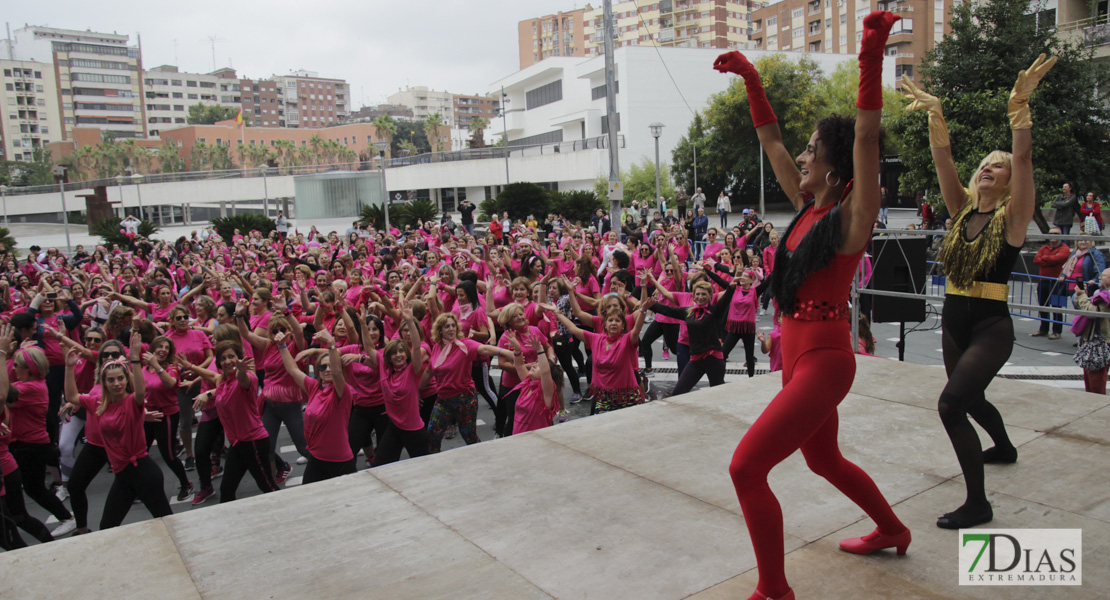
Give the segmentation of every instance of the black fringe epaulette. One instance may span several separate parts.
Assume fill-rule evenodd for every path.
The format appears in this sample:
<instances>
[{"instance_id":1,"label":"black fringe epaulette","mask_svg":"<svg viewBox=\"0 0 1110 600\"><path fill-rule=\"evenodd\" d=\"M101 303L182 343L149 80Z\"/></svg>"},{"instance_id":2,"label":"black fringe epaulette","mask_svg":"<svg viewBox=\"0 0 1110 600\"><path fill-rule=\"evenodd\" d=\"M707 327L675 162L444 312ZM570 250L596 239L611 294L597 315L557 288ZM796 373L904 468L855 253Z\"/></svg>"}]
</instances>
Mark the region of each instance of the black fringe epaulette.
<instances>
[{"instance_id":1,"label":"black fringe epaulette","mask_svg":"<svg viewBox=\"0 0 1110 600\"><path fill-rule=\"evenodd\" d=\"M792 221L781 240L775 255L774 267L771 278L771 293L783 314L791 314L794 310L795 297L797 290L811 274L825 268L831 261L836 251L842 244L841 204L839 202L810 229L793 252L787 249L787 242L794 228L806 212L813 209L816 201L810 200L805 204Z\"/></svg>"}]
</instances>

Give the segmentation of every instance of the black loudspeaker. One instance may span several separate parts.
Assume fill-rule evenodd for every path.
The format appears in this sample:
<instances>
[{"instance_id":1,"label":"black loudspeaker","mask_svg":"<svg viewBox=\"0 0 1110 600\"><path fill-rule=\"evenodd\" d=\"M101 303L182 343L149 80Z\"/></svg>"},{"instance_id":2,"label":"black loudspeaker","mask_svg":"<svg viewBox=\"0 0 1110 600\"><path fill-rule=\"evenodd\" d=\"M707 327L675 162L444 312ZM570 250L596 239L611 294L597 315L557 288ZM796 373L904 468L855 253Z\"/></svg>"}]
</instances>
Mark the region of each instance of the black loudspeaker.
<instances>
[{"instance_id":1,"label":"black loudspeaker","mask_svg":"<svg viewBox=\"0 0 1110 600\"><path fill-rule=\"evenodd\" d=\"M870 287L876 290L909 293L924 294L926 289L926 239L905 237L876 237L872 243L873 272ZM926 308L925 299L898 298L886 296L873 295L872 314L871 319L873 323L886 322L921 322L925 320Z\"/></svg>"}]
</instances>

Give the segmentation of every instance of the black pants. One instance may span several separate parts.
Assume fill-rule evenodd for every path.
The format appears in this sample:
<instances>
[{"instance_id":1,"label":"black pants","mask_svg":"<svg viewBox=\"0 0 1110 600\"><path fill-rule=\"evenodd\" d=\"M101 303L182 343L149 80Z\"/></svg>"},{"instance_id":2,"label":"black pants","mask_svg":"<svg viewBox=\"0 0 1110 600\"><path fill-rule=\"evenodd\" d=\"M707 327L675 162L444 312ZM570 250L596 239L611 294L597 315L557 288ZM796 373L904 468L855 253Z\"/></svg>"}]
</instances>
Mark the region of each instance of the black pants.
<instances>
[{"instance_id":1,"label":"black pants","mask_svg":"<svg viewBox=\"0 0 1110 600\"><path fill-rule=\"evenodd\" d=\"M1066 294L1066 284L1055 280L1049 280L1045 279L1038 282L1038 301L1041 306L1049 306L1052 294ZM1053 313L1052 318L1051 327L1053 332L1058 335L1062 333L1064 316L1062 313ZM1039 329L1040 333L1045 334L1049 332L1050 325L1049 318L1049 312L1043 311L1039 312L1040 322Z\"/></svg>"},{"instance_id":2,"label":"black pants","mask_svg":"<svg viewBox=\"0 0 1110 600\"><path fill-rule=\"evenodd\" d=\"M575 395L581 395L580 377L574 365L575 354L578 352L577 347L578 341L572 338L565 340L556 340L554 344L555 353L564 372L565 377L569 383Z\"/></svg>"},{"instance_id":3,"label":"black pants","mask_svg":"<svg viewBox=\"0 0 1110 600\"><path fill-rule=\"evenodd\" d=\"M23 489L26 495L42 507L50 512L60 521L69 520L72 516L63 503L51 491L46 488L44 483L47 467L53 458L53 464L58 464L58 450L56 446L48 443L38 444L31 444L24 442L12 442L9 447L10 452L17 462L22 473L23 481Z\"/></svg>"},{"instance_id":4,"label":"black pants","mask_svg":"<svg viewBox=\"0 0 1110 600\"><path fill-rule=\"evenodd\" d=\"M731 352L735 347L739 341L743 341L745 353L747 370L749 377L754 377L756 362L756 357L754 351L755 333L741 333L727 332L725 338L723 346L723 351L724 359L727 361Z\"/></svg>"},{"instance_id":5,"label":"black pants","mask_svg":"<svg viewBox=\"0 0 1110 600\"><path fill-rule=\"evenodd\" d=\"M683 221L686 217L687 211L687 207L684 205L680 205L677 207L678 213L678 218Z\"/></svg>"},{"instance_id":6,"label":"black pants","mask_svg":"<svg viewBox=\"0 0 1110 600\"><path fill-rule=\"evenodd\" d=\"M195 440L195 461L201 489L212 489L213 451L218 447L222 450L224 438L222 424L219 419L201 421L198 425Z\"/></svg>"},{"instance_id":7,"label":"black pants","mask_svg":"<svg viewBox=\"0 0 1110 600\"><path fill-rule=\"evenodd\" d=\"M489 363L481 360L476 360L472 362L472 376L475 382L475 390L484 398L491 410L496 411L497 401L497 395L495 385L489 374Z\"/></svg>"},{"instance_id":8,"label":"black pants","mask_svg":"<svg viewBox=\"0 0 1110 600\"><path fill-rule=\"evenodd\" d=\"M78 529L88 528L88 499L86 493L88 487L92 481L109 462L107 454L103 447L92 444L86 443L76 458L68 483L68 491L70 495L70 502Z\"/></svg>"},{"instance_id":9,"label":"black pants","mask_svg":"<svg viewBox=\"0 0 1110 600\"><path fill-rule=\"evenodd\" d=\"M640 355L644 358L646 370L652 368L652 363L653 355L652 344L661 337L663 337L665 346L669 348L677 353L677 343L680 327L677 323L660 323L657 319L647 326L639 345Z\"/></svg>"},{"instance_id":10,"label":"black pants","mask_svg":"<svg viewBox=\"0 0 1110 600\"><path fill-rule=\"evenodd\" d=\"M400 459L402 448L408 453L410 458L428 455L428 443L426 427L411 431L398 428L395 424L389 421L384 435L381 440L373 462L375 467L396 462Z\"/></svg>"},{"instance_id":11,"label":"black pants","mask_svg":"<svg viewBox=\"0 0 1110 600\"><path fill-rule=\"evenodd\" d=\"M46 415L46 429L51 443L57 445L59 437L60 425L58 416L61 406L61 401L64 390L64 377L65 369L64 365L50 366L45 380L48 390L48 409ZM56 458L49 466L60 466Z\"/></svg>"},{"instance_id":12,"label":"black pants","mask_svg":"<svg viewBox=\"0 0 1110 600\"><path fill-rule=\"evenodd\" d=\"M12 519L4 502L0 502L0 548L6 551L10 551L26 547L26 543L19 534L16 522ZM2 483L3 479L0 479L0 490L4 490Z\"/></svg>"},{"instance_id":13,"label":"black pants","mask_svg":"<svg viewBox=\"0 0 1110 600\"><path fill-rule=\"evenodd\" d=\"M172 514L168 499L165 493L163 473L149 456L144 456L117 473L106 499L104 511L100 525L101 530L119 526L127 515L135 499L138 498L150 512L155 519Z\"/></svg>"},{"instance_id":14,"label":"black pants","mask_svg":"<svg viewBox=\"0 0 1110 600\"><path fill-rule=\"evenodd\" d=\"M22 490L22 479L20 469L16 469L3 478L4 486L6 493L2 500L8 517L12 524L32 535L40 542L45 543L53 540L51 533L42 522L32 516L27 512ZM18 539L18 543L22 542L17 533L14 537Z\"/></svg>"},{"instance_id":15,"label":"black pants","mask_svg":"<svg viewBox=\"0 0 1110 600\"><path fill-rule=\"evenodd\" d=\"M227 456L226 467L220 490L220 503L229 502L236 499L236 491L245 473L249 471L262 493L276 492L279 488L274 478L269 455L269 437L257 440L238 442L232 445Z\"/></svg>"},{"instance_id":16,"label":"black pants","mask_svg":"<svg viewBox=\"0 0 1110 600\"><path fill-rule=\"evenodd\" d=\"M515 404L519 395L519 391L512 391L513 387L504 385L504 374L500 386L500 397L495 414L495 433L501 437L506 437L512 435L513 422L515 417Z\"/></svg>"},{"instance_id":17,"label":"black pants","mask_svg":"<svg viewBox=\"0 0 1110 600\"><path fill-rule=\"evenodd\" d=\"M708 375L710 386L716 386L724 383L724 379L726 364L723 358L707 357L699 360L691 360L681 374L672 394L676 396L689 392L700 380L703 375Z\"/></svg>"},{"instance_id":18,"label":"black pants","mask_svg":"<svg viewBox=\"0 0 1110 600\"><path fill-rule=\"evenodd\" d=\"M178 428L178 424L181 413L165 416L157 422L144 421L144 430L148 453L155 440L163 461L179 481L179 486L187 488L189 485L189 481L183 465L175 453L171 441L175 439L174 433ZM191 414L186 414L186 418L191 418Z\"/></svg>"},{"instance_id":19,"label":"black pants","mask_svg":"<svg viewBox=\"0 0 1110 600\"><path fill-rule=\"evenodd\" d=\"M348 429L348 436L352 454L357 457L359 450L365 448L371 449L365 457L369 461L373 456L373 444L372 437L376 435L379 447L389 422L385 414L385 406L382 404L374 406L353 406Z\"/></svg>"},{"instance_id":20,"label":"black pants","mask_svg":"<svg viewBox=\"0 0 1110 600\"><path fill-rule=\"evenodd\" d=\"M355 459L353 458L347 461L339 462L325 461L309 456L305 471L302 480L302 484L305 485L344 475L355 473L356 471Z\"/></svg>"}]
</instances>

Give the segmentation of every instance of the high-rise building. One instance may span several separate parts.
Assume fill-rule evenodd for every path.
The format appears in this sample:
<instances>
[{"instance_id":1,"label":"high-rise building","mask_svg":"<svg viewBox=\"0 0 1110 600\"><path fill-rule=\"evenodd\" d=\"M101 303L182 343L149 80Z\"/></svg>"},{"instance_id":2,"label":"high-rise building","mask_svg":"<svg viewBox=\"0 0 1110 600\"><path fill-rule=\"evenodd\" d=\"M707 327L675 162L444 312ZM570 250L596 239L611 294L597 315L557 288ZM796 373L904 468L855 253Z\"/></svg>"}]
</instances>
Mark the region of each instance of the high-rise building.
<instances>
[{"instance_id":1,"label":"high-rise building","mask_svg":"<svg viewBox=\"0 0 1110 600\"><path fill-rule=\"evenodd\" d=\"M500 104L499 99L495 96L470 95L454 94L452 100L452 108L454 116L453 126L462 129L468 129L475 118L480 117L490 121L497 117Z\"/></svg>"},{"instance_id":2,"label":"high-rise building","mask_svg":"<svg viewBox=\"0 0 1110 600\"><path fill-rule=\"evenodd\" d=\"M282 84L273 78L264 80L240 78L238 82L239 93L234 95L239 96L244 116L250 126L265 127L293 127L304 126L297 123L288 124L285 117L287 113ZM230 80L227 84L231 88Z\"/></svg>"},{"instance_id":3,"label":"high-rise building","mask_svg":"<svg viewBox=\"0 0 1110 600\"><path fill-rule=\"evenodd\" d=\"M228 70L234 80L235 70L226 68L216 72L205 74L180 72L177 66L163 65L144 71L144 92L148 137L158 138L163 131L186 126L189 107L198 104L238 109L240 105L239 84L237 80L230 81L225 77Z\"/></svg>"},{"instance_id":4,"label":"high-rise building","mask_svg":"<svg viewBox=\"0 0 1110 600\"><path fill-rule=\"evenodd\" d=\"M128 45L129 36L124 35L33 26L26 26L12 32L8 45L9 59L51 63L59 95L62 138L67 140L75 127L90 126L109 132L119 138L145 138L145 110L142 83L142 66L139 47Z\"/></svg>"},{"instance_id":5,"label":"high-rise building","mask_svg":"<svg viewBox=\"0 0 1110 600\"><path fill-rule=\"evenodd\" d=\"M438 112L446 124L453 125L454 121L453 106L454 108L453 95L451 92L430 90L427 86L411 86L390 95L387 99L390 104L401 105L411 108L416 119L424 119L430 114Z\"/></svg>"},{"instance_id":6,"label":"high-rise building","mask_svg":"<svg viewBox=\"0 0 1110 600\"><path fill-rule=\"evenodd\" d=\"M555 56L569 57L586 55L584 15L593 8L588 3L585 8L523 20L518 23L518 36L520 68L523 69L548 57Z\"/></svg>"},{"instance_id":7,"label":"high-rise building","mask_svg":"<svg viewBox=\"0 0 1110 600\"><path fill-rule=\"evenodd\" d=\"M670 47L714 48L744 48L751 30L751 12L758 3L747 0L658 0L651 4L630 0L613 4L614 42L616 47L654 44ZM585 53L589 56L601 55L603 51L604 14L603 8L586 8L584 16Z\"/></svg>"},{"instance_id":8,"label":"high-rise building","mask_svg":"<svg viewBox=\"0 0 1110 600\"><path fill-rule=\"evenodd\" d=\"M752 15L752 46L757 49L772 51L802 51L816 53L858 53L858 45L863 33L863 18L874 10L890 10L903 18L894 24L886 48L887 60L894 60L896 79L905 74L916 80L925 54L951 30L946 21L954 0L784 0L755 10Z\"/></svg>"},{"instance_id":9,"label":"high-rise building","mask_svg":"<svg viewBox=\"0 0 1110 600\"><path fill-rule=\"evenodd\" d=\"M308 128L318 128L346 121L350 111L350 89L345 80L319 77L318 73L304 70L292 72L288 75L271 77L268 81L274 86L252 83L251 108L257 122L259 116L263 116L262 122L268 121L273 114L260 111L275 110L270 105L268 93L275 91L278 95L277 113L280 126ZM244 113L247 106L247 95L244 87ZM257 94L258 101L254 102Z\"/></svg>"},{"instance_id":10,"label":"high-rise building","mask_svg":"<svg viewBox=\"0 0 1110 600\"><path fill-rule=\"evenodd\" d=\"M35 149L45 147L48 143L60 140L62 135L59 119L58 95L53 74L53 64L38 62L0 60L0 67L3 77L0 86L0 104L5 110L0 119L0 160L31 161Z\"/></svg>"},{"instance_id":11,"label":"high-rise building","mask_svg":"<svg viewBox=\"0 0 1110 600\"><path fill-rule=\"evenodd\" d=\"M414 115L412 109L405 106L389 104L380 104L376 106L365 106L349 114L347 121L349 123L375 120L378 116L387 115L394 118L413 119Z\"/></svg>"}]
</instances>

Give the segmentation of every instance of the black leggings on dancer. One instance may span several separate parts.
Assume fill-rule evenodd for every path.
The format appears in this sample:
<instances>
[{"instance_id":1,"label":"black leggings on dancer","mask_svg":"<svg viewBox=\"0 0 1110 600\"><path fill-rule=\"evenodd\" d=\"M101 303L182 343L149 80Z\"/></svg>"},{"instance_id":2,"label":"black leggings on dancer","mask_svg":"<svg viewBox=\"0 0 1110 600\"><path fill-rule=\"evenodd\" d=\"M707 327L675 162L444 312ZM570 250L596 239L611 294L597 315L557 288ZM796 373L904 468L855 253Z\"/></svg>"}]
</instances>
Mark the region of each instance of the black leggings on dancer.
<instances>
[{"instance_id":1,"label":"black leggings on dancer","mask_svg":"<svg viewBox=\"0 0 1110 600\"><path fill-rule=\"evenodd\" d=\"M698 383L703 375L708 375L710 386L716 386L724 383L724 379L726 364L723 358L709 357L689 361L681 374L672 394L677 396L688 392Z\"/></svg>"},{"instance_id":2,"label":"black leggings on dancer","mask_svg":"<svg viewBox=\"0 0 1110 600\"><path fill-rule=\"evenodd\" d=\"M389 420L387 428L374 459L373 466L378 466L399 461L402 448L408 453L410 458L428 455L428 442L426 428L409 431L400 429Z\"/></svg>"},{"instance_id":3,"label":"black leggings on dancer","mask_svg":"<svg viewBox=\"0 0 1110 600\"><path fill-rule=\"evenodd\" d=\"M554 348L557 357L567 379L575 395L581 395L580 377L575 367L574 362L576 353L580 363L584 362L577 348L578 340L555 341Z\"/></svg>"},{"instance_id":4,"label":"black leggings on dancer","mask_svg":"<svg viewBox=\"0 0 1110 600\"><path fill-rule=\"evenodd\" d=\"M222 424L219 419L201 421L198 425L194 441L196 466L201 490L212 489L213 459L213 452L218 448L222 451L224 440Z\"/></svg>"},{"instance_id":5,"label":"black leggings on dancer","mask_svg":"<svg viewBox=\"0 0 1110 600\"><path fill-rule=\"evenodd\" d=\"M483 361L477 360L472 362L472 369L471 374L474 380L476 392L484 398L491 410L496 411L497 403L497 395L495 385L489 374L490 363Z\"/></svg>"},{"instance_id":6,"label":"black leggings on dancer","mask_svg":"<svg viewBox=\"0 0 1110 600\"><path fill-rule=\"evenodd\" d=\"M68 483L69 497L78 530L88 529L88 500L86 492L89 485L105 466L109 464L107 453L103 447L92 444L86 443L77 457L73 466Z\"/></svg>"},{"instance_id":7,"label":"black leggings on dancer","mask_svg":"<svg viewBox=\"0 0 1110 600\"><path fill-rule=\"evenodd\" d=\"M19 441L10 443L9 449L19 466L23 480L23 489L26 495L42 507L50 512L60 521L65 521L71 519L72 515L57 496L46 488L44 483L47 467L50 463L58 464L58 449L50 443L34 444Z\"/></svg>"},{"instance_id":8,"label":"black leggings on dancer","mask_svg":"<svg viewBox=\"0 0 1110 600\"><path fill-rule=\"evenodd\" d=\"M236 499L236 491L245 473L249 471L262 493L276 492L279 488L274 477L269 456L269 441L267 437L258 440L237 442L231 446L227 456L226 467L220 490L220 503L229 502Z\"/></svg>"},{"instance_id":9,"label":"black leggings on dancer","mask_svg":"<svg viewBox=\"0 0 1110 600\"><path fill-rule=\"evenodd\" d=\"M182 463L175 453L172 444L173 432L177 431L180 413L172 415L164 416L162 420L157 422L144 421L144 430L148 453L154 442L157 442L158 450L164 462L178 479L181 487L188 488L189 482L186 472ZM186 415L186 418L191 418L191 415Z\"/></svg>"},{"instance_id":10,"label":"black leggings on dancer","mask_svg":"<svg viewBox=\"0 0 1110 600\"><path fill-rule=\"evenodd\" d=\"M107 496L100 526L101 530L119 526L127 515L135 499L138 498L156 519L173 513L165 494L163 474L150 456L144 456L117 473Z\"/></svg>"},{"instance_id":11,"label":"black leggings on dancer","mask_svg":"<svg viewBox=\"0 0 1110 600\"><path fill-rule=\"evenodd\" d=\"M40 542L45 543L53 540L51 533L42 522L32 516L27 512L23 495L20 469L16 469L3 478L3 486L6 492L1 504L5 507L5 516L10 520L10 524L22 529L32 535ZM10 542L16 544L13 548L3 547L7 550L24 547L26 545L17 532L9 536Z\"/></svg>"},{"instance_id":12,"label":"black leggings on dancer","mask_svg":"<svg viewBox=\"0 0 1110 600\"><path fill-rule=\"evenodd\" d=\"M501 395L495 413L495 432L498 436L503 437L511 436L515 417L515 405L516 401L519 396L519 390L513 391L512 387L506 386L502 380L500 387Z\"/></svg>"},{"instance_id":13,"label":"black leggings on dancer","mask_svg":"<svg viewBox=\"0 0 1110 600\"><path fill-rule=\"evenodd\" d=\"M1013 462L1017 454L1008 436L1000 413L985 397L985 389L1010 356L1014 338L1013 326L1006 303L970 298L948 296L944 303L942 347L948 381L940 397L938 405L939 415L950 438L965 479L967 495L965 504L955 511L956 520L990 517L991 509L985 493L983 461ZM968 419L969 414L994 440L995 448L983 453L979 436Z\"/></svg>"},{"instance_id":14,"label":"black leggings on dancer","mask_svg":"<svg viewBox=\"0 0 1110 600\"><path fill-rule=\"evenodd\" d=\"M639 345L640 354L644 359L646 369L652 369L652 364L653 354L652 345L659 337L663 337L664 341L665 347L669 348L677 354L678 343L677 343L680 327L677 323L659 323L658 318L647 326Z\"/></svg>"},{"instance_id":15,"label":"black leggings on dancer","mask_svg":"<svg viewBox=\"0 0 1110 600\"><path fill-rule=\"evenodd\" d=\"M726 361L738 342L742 340L744 344L747 372L749 377L754 377L755 372L756 360L754 351L755 333L741 333L727 332L723 346L723 353Z\"/></svg>"},{"instance_id":16,"label":"black leggings on dancer","mask_svg":"<svg viewBox=\"0 0 1110 600\"><path fill-rule=\"evenodd\" d=\"M355 457L347 461L337 462L320 460L310 456L301 483L305 485L332 478L354 473L356 472ZM221 491L224 489L222 484Z\"/></svg>"},{"instance_id":17,"label":"black leggings on dancer","mask_svg":"<svg viewBox=\"0 0 1110 600\"><path fill-rule=\"evenodd\" d=\"M374 447L372 437L376 435L379 447L389 421L385 415L385 404L371 406L353 406L348 428L348 436L352 454L357 456L360 450L366 449L365 457L369 462L374 456Z\"/></svg>"}]
</instances>

